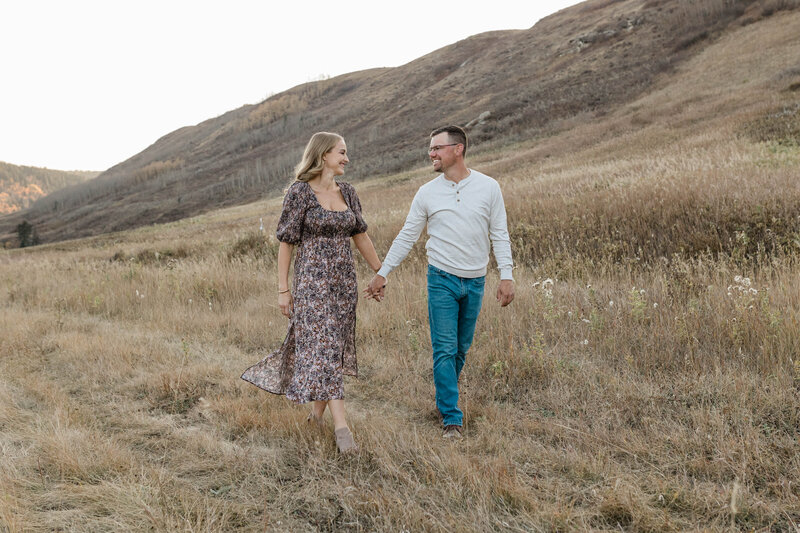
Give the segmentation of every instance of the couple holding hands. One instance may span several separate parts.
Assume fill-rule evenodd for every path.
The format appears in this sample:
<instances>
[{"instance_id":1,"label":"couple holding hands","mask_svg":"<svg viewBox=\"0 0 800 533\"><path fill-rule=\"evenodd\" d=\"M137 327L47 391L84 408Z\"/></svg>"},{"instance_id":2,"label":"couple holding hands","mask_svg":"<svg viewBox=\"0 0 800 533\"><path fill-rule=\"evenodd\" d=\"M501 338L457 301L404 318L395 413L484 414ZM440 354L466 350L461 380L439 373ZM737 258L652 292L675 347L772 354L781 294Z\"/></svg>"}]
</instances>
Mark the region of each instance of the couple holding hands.
<instances>
[{"instance_id":1,"label":"couple holding hands","mask_svg":"<svg viewBox=\"0 0 800 533\"><path fill-rule=\"evenodd\" d=\"M355 329L358 290L350 239L376 274L363 293L379 302L385 297L387 275L403 261L427 224L427 292L436 404L441 419L445 438L461 438L462 413L458 406L458 379L472 340L483 297L486 272L491 244L501 276L495 297L501 306L507 306L514 298L511 251L502 192L496 180L467 167L464 160L468 144L465 131L457 126L446 126L432 131L428 153L437 177L418 189L405 222L382 264L369 237L358 197L352 185L338 180L349 161L345 141L340 135L320 131L312 136L295 171L295 180L286 192L278 225L278 302L282 313L290 319L288 332L281 347L244 372L241 378L271 393L282 395L297 403L313 402L308 421L322 426L326 406L332 414L337 447L342 454L358 450L346 420L344 401L343 374L357 376ZM289 268L293 253L295 257L293 285L289 285Z\"/></svg>"}]
</instances>

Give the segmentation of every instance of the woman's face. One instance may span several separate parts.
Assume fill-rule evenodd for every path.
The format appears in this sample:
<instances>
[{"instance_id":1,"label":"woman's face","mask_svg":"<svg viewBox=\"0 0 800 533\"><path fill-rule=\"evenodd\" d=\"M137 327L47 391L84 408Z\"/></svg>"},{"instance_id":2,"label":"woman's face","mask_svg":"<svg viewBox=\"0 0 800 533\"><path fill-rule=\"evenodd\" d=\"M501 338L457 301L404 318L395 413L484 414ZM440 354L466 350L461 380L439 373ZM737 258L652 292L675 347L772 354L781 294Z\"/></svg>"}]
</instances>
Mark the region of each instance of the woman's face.
<instances>
[{"instance_id":1,"label":"woman's face","mask_svg":"<svg viewBox=\"0 0 800 533\"><path fill-rule=\"evenodd\" d=\"M349 162L347 155L347 149L344 140L340 140L334 148L323 156L323 167L333 171L334 176L344 175L345 167Z\"/></svg>"}]
</instances>

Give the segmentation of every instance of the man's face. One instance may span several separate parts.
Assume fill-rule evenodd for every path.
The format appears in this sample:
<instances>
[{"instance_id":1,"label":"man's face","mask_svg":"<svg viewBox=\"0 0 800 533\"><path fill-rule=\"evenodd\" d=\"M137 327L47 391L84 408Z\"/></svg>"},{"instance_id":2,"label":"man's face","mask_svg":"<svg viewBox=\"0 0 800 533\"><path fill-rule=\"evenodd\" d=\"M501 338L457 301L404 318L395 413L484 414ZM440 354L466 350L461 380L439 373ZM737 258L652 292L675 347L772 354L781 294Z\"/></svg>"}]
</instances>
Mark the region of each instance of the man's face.
<instances>
[{"instance_id":1,"label":"man's face","mask_svg":"<svg viewBox=\"0 0 800 533\"><path fill-rule=\"evenodd\" d=\"M441 172L452 166L457 161L457 154L460 149L458 144L454 144L447 132L443 132L431 138L430 142L429 155L433 165L433 170L437 172Z\"/></svg>"}]
</instances>

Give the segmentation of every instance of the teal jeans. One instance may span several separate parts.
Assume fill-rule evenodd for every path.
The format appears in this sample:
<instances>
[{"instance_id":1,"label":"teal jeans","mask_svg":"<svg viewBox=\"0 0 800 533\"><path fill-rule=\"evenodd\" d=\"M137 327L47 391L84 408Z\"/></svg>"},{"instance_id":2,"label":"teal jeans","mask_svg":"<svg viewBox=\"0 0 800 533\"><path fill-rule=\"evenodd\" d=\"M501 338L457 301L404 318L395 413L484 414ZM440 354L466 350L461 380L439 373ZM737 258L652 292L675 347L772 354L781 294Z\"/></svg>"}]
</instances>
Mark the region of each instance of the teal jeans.
<instances>
[{"instance_id":1,"label":"teal jeans","mask_svg":"<svg viewBox=\"0 0 800 533\"><path fill-rule=\"evenodd\" d=\"M444 425L462 425L463 415L457 404L459 396L458 380L466 359L466 354L472 342L478 316L481 308L485 282L485 276L477 278L464 278L450 274L428 264L427 282L428 286L428 310L430 331L433 353L433 374L436 393L436 405L443 418Z\"/></svg>"}]
</instances>

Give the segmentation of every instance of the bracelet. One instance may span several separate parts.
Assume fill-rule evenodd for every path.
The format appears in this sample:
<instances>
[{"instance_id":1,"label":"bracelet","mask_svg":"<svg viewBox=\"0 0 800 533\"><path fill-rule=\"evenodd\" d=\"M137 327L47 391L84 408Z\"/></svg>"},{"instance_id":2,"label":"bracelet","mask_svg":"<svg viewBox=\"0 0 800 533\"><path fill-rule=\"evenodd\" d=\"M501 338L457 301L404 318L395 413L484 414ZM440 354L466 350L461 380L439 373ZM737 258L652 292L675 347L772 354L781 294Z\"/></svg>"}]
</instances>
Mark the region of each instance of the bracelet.
<instances>
[{"instance_id":1,"label":"bracelet","mask_svg":"<svg viewBox=\"0 0 800 533\"><path fill-rule=\"evenodd\" d=\"M277 292L280 294L285 293L290 291L290 289L287 289L282 291L280 290Z\"/></svg>"}]
</instances>

